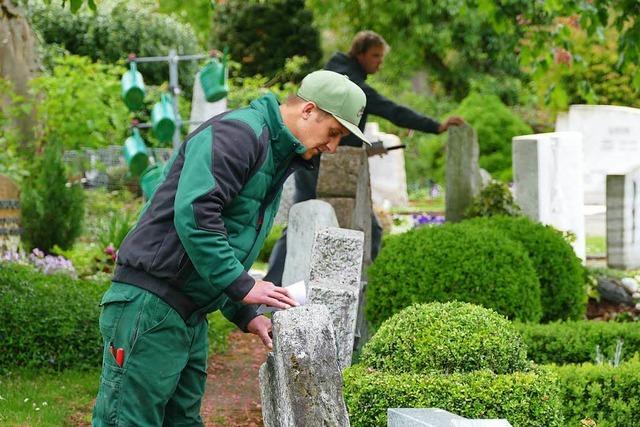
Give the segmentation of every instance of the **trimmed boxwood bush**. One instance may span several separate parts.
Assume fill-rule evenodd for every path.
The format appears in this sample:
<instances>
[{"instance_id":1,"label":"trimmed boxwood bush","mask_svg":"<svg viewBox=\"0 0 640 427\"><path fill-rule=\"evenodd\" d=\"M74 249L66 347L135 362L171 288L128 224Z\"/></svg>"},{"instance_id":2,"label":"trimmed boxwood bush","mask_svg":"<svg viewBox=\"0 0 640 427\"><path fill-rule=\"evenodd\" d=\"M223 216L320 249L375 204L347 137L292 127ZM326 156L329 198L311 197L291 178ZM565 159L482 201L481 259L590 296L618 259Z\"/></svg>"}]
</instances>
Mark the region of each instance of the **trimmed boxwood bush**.
<instances>
[{"instance_id":1,"label":"trimmed boxwood bush","mask_svg":"<svg viewBox=\"0 0 640 427\"><path fill-rule=\"evenodd\" d=\"M566 426L591 425L611 427L623 427L636 426L640 424L637 408L640 404L640 361L637 357L632 360L624 363L619 366L585 364L581 365L569 365L553 368L558 376L561 391L560 396L563 403L562 408ZM583 419L589 419L596 422L591 424L580 424Z\"/></svg>"},{"instance_id":2,"label":"trimmed boxwood bush","mask_svg":"<svg viewBox=\"0 0 640 427\"><path fill-rule=\"evenodd\" d=\"M402 407L433 407L440 408L468 418L505 418L514 426L535 426L546 427L567 425L563 421L556 377L548 368L541 368L527 372L520 372L504 375L497 375L489 371L476 371L471 373L446 375L424 375L412 373L392 374L370 370L362 365L355 365L344 371L344 394L349 413L351 425L357 427L387 426L387 408Z\"/></svg>"},{"instance_id":3,"label":"trimmed boxwood bush","mask_svg":"<svg viewBox=\"0 0 640 427\"><path fill-rule=\"evenodd\" d=\"M417 304L403 310L384 322L373 338L365 345L359 362L368 367L390 373L401 373L406 372L439 374L462 373L485 369L500 374L527 370L530 366L526 356L526 349L521 338L512 325L507 319L491 310L467 303L454 302L446 303Z\"/></svg>"},{"instance_id":4,"label":"trimmed boxwood bush","mask_svg":"<svg viewBox=\"0 0 640 427\"><path fill-rule=\"evenodd\" d=\"M540 284L542 309L543 313L542 320L544 322L561 319L570 319L575 320L583 318L586 311L587 299L585 284L585 272L580 260L575 254L571 246L556 229L541 224L524 217L495 216L488 218L475 218L465 222L469 224L496 228L509 237L520 242L526 249L536 271Z\"/></svg>"},{"instance_id":5,"label":"trimmed boxwood bush","mask_svg":"<svg viewBox=\"0 0 640 427\"><path fill-rule=\"evenodd\" d=\"M538 363L545 364L550 363L561 364L594 362L596 357L596 346L599 346L601 354L608 360L613 360L618 339L623 341L622 352L622 359L627 360L640 351L640 327L636 322L624 323L603 322L595 321L568 321L551 323L543 325L514 323L514 325L521 335L528 349L529 358Z\"/></svg>"},{"instance_id":6,"label":"trimmed boxwood bush","mask_svg":"<svg viewBox=\"0 0 640 427\"><path fill-rule=\"evenodd\" d=\"M30 267L14 264L0 263L0 340L2 347L0 354L0 370L9 370L18 367L63 369L71 367L82 368L100 366L102 354L102 341L98 327L99 307L100 298L107 288L107 284L73 279L63 274L45 275L34 270Z\"/></svg>"},{"instance_id":7,"label":"trimmed boxwood bush","mask_svg":"<svg viewBox=\"0 0 640 427\"><path fill-rule=\"evenodd\" d=\"M498 230L461 223L429 228L423 227L387 239L378 257L369 270L369 284L367 292L366 316L374 328L395 313L412 304L436 301L443 302L457 300L477 304L494 310L512 319L537 322L541 317L540 288L536 273L526 251L520 243L510 239Z\"/></svg>"}]
</instances>

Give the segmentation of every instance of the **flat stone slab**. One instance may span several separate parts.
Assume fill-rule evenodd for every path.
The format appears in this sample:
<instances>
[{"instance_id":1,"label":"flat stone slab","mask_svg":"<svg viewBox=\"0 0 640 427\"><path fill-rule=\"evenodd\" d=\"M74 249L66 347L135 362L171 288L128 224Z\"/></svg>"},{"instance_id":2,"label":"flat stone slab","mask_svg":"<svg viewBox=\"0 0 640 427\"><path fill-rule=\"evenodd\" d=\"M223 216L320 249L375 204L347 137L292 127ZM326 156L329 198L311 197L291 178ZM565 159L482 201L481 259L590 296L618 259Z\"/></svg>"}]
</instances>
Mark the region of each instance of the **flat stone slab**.
<instances>
[{"instance_id":1,"label":"flat stone slab","mask_svg":"<svg viewBox=\"0 0 640 427\"><path fill-rule=\"evenodd\" d=\"M388 427L512 427L508 421L503 419L468 419L442 409L434 408L389 408L387 413L388 415Z\"/></svg>"}]
</instances>

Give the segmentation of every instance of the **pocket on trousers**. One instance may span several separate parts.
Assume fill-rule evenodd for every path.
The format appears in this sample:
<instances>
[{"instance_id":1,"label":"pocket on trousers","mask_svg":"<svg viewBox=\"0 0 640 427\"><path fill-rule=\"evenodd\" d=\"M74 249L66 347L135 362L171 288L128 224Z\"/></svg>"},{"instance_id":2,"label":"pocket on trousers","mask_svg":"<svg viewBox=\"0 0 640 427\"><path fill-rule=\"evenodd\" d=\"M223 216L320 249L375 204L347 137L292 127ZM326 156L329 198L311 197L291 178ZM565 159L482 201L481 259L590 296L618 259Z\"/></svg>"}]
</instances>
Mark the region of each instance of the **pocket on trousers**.
<instances>
[{"instance_id":1,"label":"pocket on trousers","mask_svg":"<svg viewBox=\"0 0 640 427\"><path fill-rule=\"evenodd\" d=\"M120 405L120 394L123 372L124 370L116 365L115 362L110 363L105 359L103 366L102 374L100 378L100 384L94 412L94 416L109 425L117 425L118 409Z\"/></svg>"}]
</instances>

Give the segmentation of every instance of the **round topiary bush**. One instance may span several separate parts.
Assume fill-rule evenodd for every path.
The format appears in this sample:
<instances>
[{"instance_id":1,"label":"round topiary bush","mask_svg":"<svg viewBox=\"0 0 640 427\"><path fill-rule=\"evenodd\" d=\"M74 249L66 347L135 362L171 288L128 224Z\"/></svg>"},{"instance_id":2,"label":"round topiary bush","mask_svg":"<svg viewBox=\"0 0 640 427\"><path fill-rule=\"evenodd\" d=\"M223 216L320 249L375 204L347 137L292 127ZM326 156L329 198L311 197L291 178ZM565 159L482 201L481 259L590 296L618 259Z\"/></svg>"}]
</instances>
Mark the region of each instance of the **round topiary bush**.
<instances>
[{"instance_id":1,"label":"round topiary bush","mask_svg":"<svg viewBox=\"0 0 640 427\"><path fill-rule=\"evenodd\" d=\"M533 221L525 217L517 217L498 216L489 218L476 218L464 222L472 225L494 228L505 234L510 238L521 242L528 254L536 270L541 289L542 321L547 322L561 319L565 320L569 319L574 320L582 319L586 311L587 301L587 295L585 287L585 272L580 260L575 254L571 246L558 230Z\"/></svg>"},{"instance_id":2,"label":"round topiary bush","mask_svg":"<svg viewBox=\"0 0 640 427\"><path fill-rule=\"evenodd\" d=\"M525 321L539 321L541 315L540 288L536 274L528 255L521 244L505 236L499 230L465 224L447 224L439 227L419 228L387 239L378 257L368 271L369 281L367 295L366 316L374 328L395 313L412 304L436 301L444 302L455 300L473 303L492 309L510 318Z\"/></svg>"},{"instance_id":3,"label":"round topiary bush","mask_svg":"<svg viewBox=\"0 0 640 427\"><path fill-rule=\"evenodd\" d=\"M360 363L373 369L393 373L407 373L438 374L465 373L481 370L489 370L497 374L506 374L530 369L526 354L526 348L520 335L506 318L492 310L471 304L458 302L442 303L418 304L406 308L385 321L376 333L363 349Z\"/></svg>"}]
</instances>

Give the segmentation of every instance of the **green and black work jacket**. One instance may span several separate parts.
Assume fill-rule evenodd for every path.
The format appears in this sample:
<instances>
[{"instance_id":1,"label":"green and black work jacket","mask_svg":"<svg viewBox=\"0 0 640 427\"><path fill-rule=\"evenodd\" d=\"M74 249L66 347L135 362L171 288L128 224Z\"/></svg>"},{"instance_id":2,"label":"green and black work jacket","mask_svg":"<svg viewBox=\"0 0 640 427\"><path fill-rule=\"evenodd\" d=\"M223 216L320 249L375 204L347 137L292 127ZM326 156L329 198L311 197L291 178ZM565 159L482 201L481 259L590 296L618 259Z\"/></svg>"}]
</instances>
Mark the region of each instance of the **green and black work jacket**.
<instances>
[{"instance_id":1,"label":"green and black work jacket","mask_svg":"<svg viewBox=\"0 0 640 427\"><path fill-rule=\"evenodd\" d=\"M270 229L278 209L283 182L299 166L311 167L299 156L307 150L284 124L275 95L268 94L250 103L249 107L231 111L212 118L191 133L165 166L163 180L145 207L136 226L128 235L119 249L114 281L138 286L153 292L178 311L188 324L198 323L209 312L221 309L227 318L244 330L251 319L255 317L255 306L240 303L256 282L247 272L255 260Z\"/></svg>"}]
</instances>

